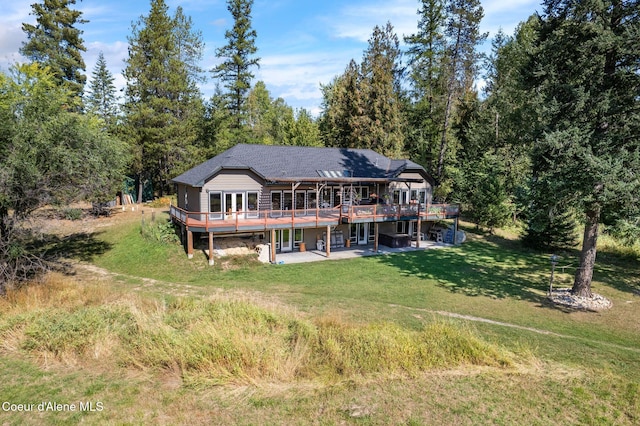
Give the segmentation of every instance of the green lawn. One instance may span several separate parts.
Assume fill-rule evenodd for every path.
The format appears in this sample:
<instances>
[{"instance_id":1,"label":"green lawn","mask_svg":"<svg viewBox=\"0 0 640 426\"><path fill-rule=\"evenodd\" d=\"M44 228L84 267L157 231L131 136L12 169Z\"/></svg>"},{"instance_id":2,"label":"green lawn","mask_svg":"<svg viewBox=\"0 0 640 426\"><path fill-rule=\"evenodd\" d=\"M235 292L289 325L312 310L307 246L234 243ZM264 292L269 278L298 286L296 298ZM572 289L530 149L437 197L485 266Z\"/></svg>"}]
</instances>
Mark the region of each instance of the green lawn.
<instances>
[{"instance_id":1,"label":"green lawn","mask_svg":"<svg viewBox=\"0 0 640 426\"><path fill-rule=\"evenodd\" d=\"M548 255L526 251L510 238L469 234L469 241L460 247L347 260L285 265L264 265L240 260L210 267L201 251L189 261L179 245L164 245L147 240L140 235L140 224L136 219L75 238L63 251L112 273L97 284L139 298L145 303L174 303L186 297L197 300L222 295L319 323L335 321L360 327L391 323L391 333L416 333L430 324L446 323L472 332L476 337L511 354L516 364L503 367L467 365L428 369L421 373L367 374L342 380L248 381L220 386L188 385L175 368L104 371L89 364L48 366L45 359L0 349L2 386L0 400L55 398L64 401L92 398L106 403L104 413L26 415L9 412L9 423L67 423L103 421L110 417L113 423L206 424L309 424L488 424L637 424L640 420L640 301L640 264L637 257L622 257L602 251L599 256L592 290L611 299L614 308L599 313L575 311L550 305L545 298L550 271ZM556 286L570 286L571 275L559 273ZM568 264L576 253L564 253L562 264ZM79 281L92 282L86 272L78 274Z\"/></svg>"}]
</instances>

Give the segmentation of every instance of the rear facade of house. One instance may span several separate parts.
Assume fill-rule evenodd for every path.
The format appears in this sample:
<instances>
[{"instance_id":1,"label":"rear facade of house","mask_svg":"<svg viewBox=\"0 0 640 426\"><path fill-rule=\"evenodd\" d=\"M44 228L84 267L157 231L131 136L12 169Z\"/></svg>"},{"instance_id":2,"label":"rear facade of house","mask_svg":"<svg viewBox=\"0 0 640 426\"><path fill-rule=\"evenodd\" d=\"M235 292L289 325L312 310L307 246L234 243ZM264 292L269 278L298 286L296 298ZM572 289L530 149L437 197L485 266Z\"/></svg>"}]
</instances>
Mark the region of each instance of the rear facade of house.
<instances>
[{"instance_id":1,"label":"rear facade of house","mask_svg":"<svg viewBox=\"0 0 640 426\"><path fill-rule=\"evenodd\" d=\"M343 246L378 244L379 240L384 245L401 244L427 237L429 228L434 220L458 217L458 206L432 205L433 180L421 166L408 160L393 160L371 150L239 144L173 179L177 190L177 206L171 206L171 217L182 226L188 253L193 250L193 234L209 234L210 246L213 239L231 236L249 236L262 243L270 243L274 253L311 248L326 250Z\"/></svg>"}]
</instances>

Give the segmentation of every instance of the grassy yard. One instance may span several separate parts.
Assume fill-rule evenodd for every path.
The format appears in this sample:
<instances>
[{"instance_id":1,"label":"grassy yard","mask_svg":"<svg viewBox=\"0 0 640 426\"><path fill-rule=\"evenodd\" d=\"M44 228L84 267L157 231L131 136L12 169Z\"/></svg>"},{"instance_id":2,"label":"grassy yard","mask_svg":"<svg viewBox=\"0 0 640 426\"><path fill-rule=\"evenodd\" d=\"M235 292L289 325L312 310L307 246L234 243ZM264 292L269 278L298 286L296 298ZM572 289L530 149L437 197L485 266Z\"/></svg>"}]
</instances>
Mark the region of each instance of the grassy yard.
<instances>
[{"instance_id":1,"label":"grassy yard","mask_svg":"<svg viewBox=\"0 0 640 426\"><path fill-rule=\"evenodd\" d=\"M85 422L191 424L343 424L637 424L640 420L640 265L635 254L624 256L604 250L599 255L592 289L613 301L613 309L599 313L577 311L551 306L546 300L550 267L548 255L525 251L509 235L487 236L469 233L469 241L460 247L347 260L285 265L264 265L241 259L219 261L211 268L201 252L188 261L180 245L160 244L140 236L140 217L132 213L107 226L63 240L53 240L51 248L89 265L78 269L75 277L54 276L49 284L19 294L0 305L0 381L0 400L15 403L98 401L105 405L102 411L26 412L2 411L0 417L8 423L70 423ZM559 273L555 286L570 286L571 275ZM577 253L563 253L560 264L576 263Z\"/></svg>"}]
</instances>

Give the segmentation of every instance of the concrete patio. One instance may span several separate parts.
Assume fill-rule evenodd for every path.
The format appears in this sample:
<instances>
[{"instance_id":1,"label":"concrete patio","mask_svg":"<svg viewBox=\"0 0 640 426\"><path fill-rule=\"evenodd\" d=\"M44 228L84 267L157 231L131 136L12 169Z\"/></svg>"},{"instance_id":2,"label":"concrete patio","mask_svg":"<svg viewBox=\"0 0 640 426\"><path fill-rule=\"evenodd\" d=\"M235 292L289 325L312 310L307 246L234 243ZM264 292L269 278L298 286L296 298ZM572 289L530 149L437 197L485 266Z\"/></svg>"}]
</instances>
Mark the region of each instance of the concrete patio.
<instances>
[{"instance_id":1,"label":"concrete patio","mask_svg":"<svg viewBox=\"0 0 640 426\"><path fill-rule=\"evenodd\" d=\"M349 248L332 248L328 258L325 251L314 250L310 250L302 252L298 251L277 254L275 263L280 264L302 263L318 261L344 259L368 256L407 252L448 247L453 246L450 244L439 243L434 241L420 241L420 247L416 247L416 243L412 242L412 247L395 248L379 245L379 250L375 253L373 245L353 246Z\"/></svg>"}]
</instances>

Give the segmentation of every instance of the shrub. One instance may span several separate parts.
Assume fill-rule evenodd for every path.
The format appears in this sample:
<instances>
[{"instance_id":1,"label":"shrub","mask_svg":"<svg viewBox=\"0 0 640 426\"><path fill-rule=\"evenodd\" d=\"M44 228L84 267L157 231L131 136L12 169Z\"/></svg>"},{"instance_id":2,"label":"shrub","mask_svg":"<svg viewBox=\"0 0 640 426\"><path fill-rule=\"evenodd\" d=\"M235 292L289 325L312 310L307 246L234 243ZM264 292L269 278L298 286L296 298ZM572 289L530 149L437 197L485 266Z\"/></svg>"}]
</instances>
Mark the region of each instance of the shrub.
<instances>
[{"instance_id":1,"label":"shrub","mask_svg":"<svg viewBox=\"0 0 640 426\"><path fill-rule=\"evenodd\" d=\"M78 208L64 208L61 213L62 213L62 217L67 220L73 220L71 221L81 220L83 216L83 212L82 209Z\"/></svg>"},{"instance_id":2,"label":"shrub","mask_svg":"<svg viewBox=\"0 0 640 426\"><path fill-rule=\"evenodd\" d=\"M175 197L171 197L165 196L166 197L155 198L154 200L147 203L148 206L154 208L158 208L167 207L172 204L176 205L176 202Z\"/></svg>"},{"instance_id":3,"label":"shrub","mask_svg":"<svg viewBox=\"0 0 640 426\"><path fill-rule=\"evenodd\" d=\"M176 231L175 225L169 220L165 221L161 220L149 223L143 223L141 230L141 234L147 239L167 244L175 244L180 242L180 239Z\"/></svg>"}]
</instances>

